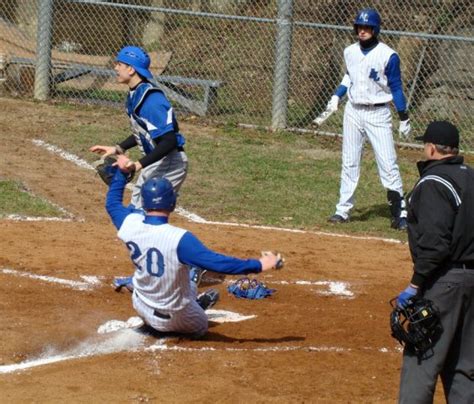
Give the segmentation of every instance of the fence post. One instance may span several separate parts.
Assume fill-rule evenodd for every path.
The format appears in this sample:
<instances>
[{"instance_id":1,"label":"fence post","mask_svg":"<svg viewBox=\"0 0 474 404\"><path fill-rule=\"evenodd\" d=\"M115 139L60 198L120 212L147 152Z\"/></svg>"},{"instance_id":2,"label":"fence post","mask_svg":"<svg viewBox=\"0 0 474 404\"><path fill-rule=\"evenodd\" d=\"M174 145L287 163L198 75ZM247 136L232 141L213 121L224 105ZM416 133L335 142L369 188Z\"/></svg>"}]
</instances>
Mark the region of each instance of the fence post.
<instances>
[{"instance_id":1,"label":"fence post","mask_svg":"<svg viewBox=\"0 0 474 404\"><path fill-rule=\"evenodd\" d=\"M48 99L50 95L51 58L52 33L53 13L53 6L54 0L40 0L39 4L38 15L37 48L37 54L35 75L34 98L43 101Z\"/></svg>"},{"instance_id":2,"label":"fence post","mask_svg":"<svg viewBox=\"0 0 474 404\"><path fill-rule=\"evenodd\" d=\"M278 0L277 36L276 41L274 80L272 106L272 130L284 129L287 125L288 99L288 89L291 52L292 22L293 0Z\"/></svg>"}]
</instances>

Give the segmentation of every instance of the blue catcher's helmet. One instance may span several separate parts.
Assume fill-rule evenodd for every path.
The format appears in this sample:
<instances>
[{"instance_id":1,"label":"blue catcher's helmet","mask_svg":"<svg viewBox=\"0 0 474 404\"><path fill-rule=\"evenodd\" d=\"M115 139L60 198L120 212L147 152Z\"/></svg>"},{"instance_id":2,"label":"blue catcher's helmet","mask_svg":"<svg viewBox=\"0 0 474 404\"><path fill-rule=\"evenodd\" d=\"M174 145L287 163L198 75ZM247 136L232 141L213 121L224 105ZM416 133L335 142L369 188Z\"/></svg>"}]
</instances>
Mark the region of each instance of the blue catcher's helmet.
<instances>
[{"instance_id":1,"label":"blue catcher's helmet","mask_svg":"<svg viewBox=\"0 0 474 404\"><path fill-rule=\"evenodd\" d=\"M359 12L356 17L354 21L354 28L357 33L357 26L361 25L368 26L372 27L375 35L379 35L381 23L381 18L378 12L374 9L367 8L369 9L364 9Z\"/></svg>"},{"instance_id":2,"label":"blue catcher's helmet","mask_svg":"<svg viewBox=\"0 0 474 404\"><path fill-rule=\"evenodd\" d=\"M121 49L117 55L116 60L117 62L121 62L131 66L135 69L138 74L147 79L153 78L153 76L149 69L151 61L149 56L146 51L139 47L133 46L126 46Z\"/></svg>"},{"instance_id":3,"label":"blue catcher's helmet","mask_svg":"<svg viewBox=\"0 0 474 404\"><path fill-rule=\"evenodd\" d=\"M165 210L171 212L175 209L176 201L176 196L172 184L168 179L159 177L153 177L147 180L146 180L141 189L142 205L144 210Z\"/></svg>"}]
</instances>

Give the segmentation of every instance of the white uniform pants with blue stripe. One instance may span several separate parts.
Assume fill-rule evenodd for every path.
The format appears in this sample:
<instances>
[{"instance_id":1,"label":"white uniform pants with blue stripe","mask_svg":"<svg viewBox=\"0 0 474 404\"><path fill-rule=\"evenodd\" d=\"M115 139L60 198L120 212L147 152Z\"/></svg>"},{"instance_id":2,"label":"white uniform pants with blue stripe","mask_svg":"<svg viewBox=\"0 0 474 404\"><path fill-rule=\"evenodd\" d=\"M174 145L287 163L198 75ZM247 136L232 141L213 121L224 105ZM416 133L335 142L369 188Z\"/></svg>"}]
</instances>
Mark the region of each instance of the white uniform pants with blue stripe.
<instances>
[{"instance_id":1,"label":"white uniform pants with blue stripe","mask_svg":"<svg viewBox=\"0 0 474 404\"><path fill-rule=\"evenodd\" d=\"M371 106L355 105L348 101L344 111L343 130L342 163L340 193L340 199L336 207L336 213L344 218L348 218L355 201L354 195L359 180L362 152L366 137L370 142L375 154L380 179L383 186L388 190L396 191L403 197L402 180L397 162L397 158L392 133L392 122L390 109L388 105L380 106Z\"/></svg>"},{"instance_id":2,"label":"white uniform pants with blue stripe","mask_svg":"<svg viewBox=\"0 0 474 404\"><path fill-rule=\"evenodd\" d=\"M131 202L136 208L141 208L142 205L141 200L141 188L145 181L150 178L155 176L167 178L171 182L176 193L178 192L186 177L188 166L188 160L185 152L174 151L160 160L144 168L141 172L133 188Z\"/></svg>"},{"instance_id":3,"label":"white uniform pants with blue stripe","mask_svg":"<svg viewBox=\"0 0 474 404\"><path fill-rule=\"evenodd\" d=\"M191 302L181 310L177 312L161 312L157 313L155 309L142 301L134 291L133 296L133 307L146 324L161 332L174 332L178 333L189 334L193 337L197 338L205 335L208 330L208 318L206 313L199 305L196 300L197 296L197 285L191 281L191 289L192 295Z\"/></svg>"}]
</instances>

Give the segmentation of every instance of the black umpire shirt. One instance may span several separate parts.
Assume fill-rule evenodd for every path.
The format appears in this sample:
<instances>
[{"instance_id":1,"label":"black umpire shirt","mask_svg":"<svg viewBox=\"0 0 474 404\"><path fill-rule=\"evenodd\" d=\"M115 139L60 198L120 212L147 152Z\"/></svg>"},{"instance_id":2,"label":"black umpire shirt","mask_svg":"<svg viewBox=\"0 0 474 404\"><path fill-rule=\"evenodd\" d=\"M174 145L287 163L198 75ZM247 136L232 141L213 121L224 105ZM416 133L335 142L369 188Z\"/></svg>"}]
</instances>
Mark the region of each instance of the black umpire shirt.
<instances>
[{"instance_id":1,"label":"black umpire shirt","mask_svg":"<svg viewBox=\"0 0 474 404\"><path fill-rule=\"evenodd\" d=\"M460 155L437 160L422 161L417 164L421 177L408 196L408 236L411 255L414 263L414 273L411 281L414 285L421 286L428 280L432 280L438 274L452 267L463 266L474 270L474 170L463 163L464 159Z\"/></svg>"}]
</instances>

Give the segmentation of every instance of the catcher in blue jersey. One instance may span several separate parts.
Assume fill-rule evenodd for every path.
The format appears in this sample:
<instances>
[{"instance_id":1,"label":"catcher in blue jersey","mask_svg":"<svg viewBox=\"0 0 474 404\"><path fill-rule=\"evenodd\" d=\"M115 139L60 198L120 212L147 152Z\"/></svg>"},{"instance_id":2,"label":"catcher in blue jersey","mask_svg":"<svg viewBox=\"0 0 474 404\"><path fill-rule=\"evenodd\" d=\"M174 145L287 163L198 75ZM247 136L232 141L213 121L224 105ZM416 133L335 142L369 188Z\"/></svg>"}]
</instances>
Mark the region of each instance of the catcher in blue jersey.
<instances>
[{"instance_id":1,"label":"catcher in blue jersey","mask_svg":"<svg viewBox=\"0 0 474 404\"><path fill-rule=\"evenodd\" d=\"M116 146L94 145L89 150L101 154L105 157L112 155L123 155L125 151L133 147L138 146L143 155L139 160L134 162L127 158L120 159L121 169L130 172L141 172L133 189L131 202L138 209L141 205L140 190L147 179L156 176L165 177L172 183L174 190L178 192L186 177L187 173L188 160L183 147L185 143L184 137L180 134L178 124L172 107L165 94L152 83L153 76L149 69L150 63L149 55L141 48L133 46L125 46L117 55L115 67L118 82L128 86L129 90L126 101L126 112L130 119L132 134Z\"/></svg>"},{"instance_id":2,"label":"catcher in blue jersey","mask_svg":"<svg viewBox=\"0 0 474 404\"><path fill-rule=\"evenodd\" d=\"M129 249L130 257L135 267L133 278L133 306L144 322L158 331L183 333L195 337L202 337L208 331L208 320L205 310L215 304L219 297L218 290L211 289L197 297L197 285L190 277L190 267L200 267L212 271L233 275L255 273L279 267L280 256L267 251L258 259L240 259L216 253L204 246L200 240L191 233L183 229L170 225L168 219L176 204L176 194L170 181L166 178L154 177L147 179L141 188L142 209L138 210L132 205L125 207L122 203L127 177L121 170L116 169L106 199L106 209L118 231L118 236ZM118 165L122 167L125 156L118 156Z\"/></svg>"}]
</instances>

